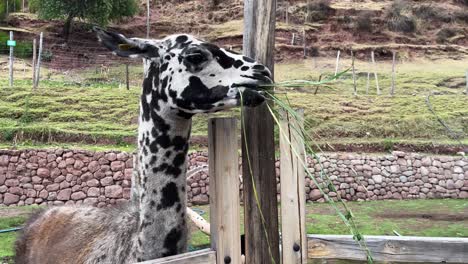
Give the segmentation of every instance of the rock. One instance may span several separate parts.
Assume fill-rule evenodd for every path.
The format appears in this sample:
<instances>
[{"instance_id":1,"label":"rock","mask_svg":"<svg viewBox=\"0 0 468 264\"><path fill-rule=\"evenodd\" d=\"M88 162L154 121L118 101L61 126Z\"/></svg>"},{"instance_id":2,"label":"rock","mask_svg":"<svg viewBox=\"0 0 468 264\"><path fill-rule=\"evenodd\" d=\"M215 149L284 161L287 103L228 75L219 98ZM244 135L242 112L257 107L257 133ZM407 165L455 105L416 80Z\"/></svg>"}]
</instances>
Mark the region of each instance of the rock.
<instances>
[{"instance_id":1,"label":"rock","mask_svg":"<svg viewBox=\"0 0 468 264\"><path fill-rule=\"evenodd\" d=\"M408 181L408 178L405 176L400 176L399 178L402 183L404 183Z\"/></svg>"},{"instance_id":2,"label":"rock","mask_svg":"<svg viewBox=\"0 0 468 264\"><path fill-rule=\"evenodd\" d=\"M448 190L452 190L455 189L455 184L453 180L449 179L449 181L448 179L446 183L446 187Z\"/></svg>"},{"instance_id":3,"label":"rock","mask_svg":"<svg viewBox=\"0 0 468 264\"><path fill-rule=\"evenodd\" d=\"M106 177L102 179L101 178L100 182L102 186L109 186L114 184L113 178L111 177Z\"/></svg>"},{"instance_id":4,"label":"rock","mask_svg":"<svg viewBox=\"0 0 468 264\"><path fill-rule=\"evenodd\" d=\"M123 191L121 186L117 185L113 185L109 186L106 186L105 189L105 196L109 198L122 198L122 195Z\"/></svg>"},{"instance_id":5,"label":"rock","mask_svg":"<svg viewBox=\"0 0 468 264\"><path fill-rule=\"evenodd\" d=\"M93 173L99 170L100 166L100 164L96 161L91 161L88 166L89 171L92 173Z\"/></svg>"},{"instance_id":6,"label":"rock","mask_svg":"<svg viewBox=\"0 0 468 264\"><path fill-rule=\"evenodd\" d=\"M322 197L322 193L317 189L312 190L309 194L309 198L310 200L315 201L321 198Z\"/></svg>"},{"instance_id":7,"label":"rock","mask_svg":"<svg viewBox=\"0 0 468 264\"><path fill-rule=\"evenodd\" d=\"M383 179L384 178L380 175L373 175L372 178L374 182L378 184L382 183Z\"/></svg>"},{"instance_id":8,"label":"rock","mask_svg":"<svg viewBox=\"0 0 468 264\"><path fill-rule=\"evenodd\" d=\"M98 199L96 198L86 198L83 203L89 205L96 206L94 205L98 204Z\"/></svg>"},{"instance_id":9,"label":"rock","mask_svg":"<svg viewBox=\"0 0 468 264\"><path fill-rule=\"evenodd\" d=\"M4 196L3 200L3 204L8 205L10 205L18 203L20 199L20 196L18 195L7 193Z\"/></svg>"},{"instance_id":10,"label":"rock","mask_svg":"<svg viewBox=\"0 0 468 264\"><path fill-rule=\"evenodd\" d=\"M100 189L95 187L92 187L88 189L87 193L88 197L98 197L100 194Z\"/></svg>"},{"instance_id":11,"label":"rock","mask_svg":"<svg viewBox=\"0 0 468 264\"><path fill-rule=\"evenodd\" d=\"M6 179L6 175L4 174L0 174L0 185L3 185Z\"/></svg>"},{"instance_id":12,"label":"rock","mask_svg":"<svg viewBox=\"0 0 468 264\"><path fill-rule=\"evenodd\" d=\"M113 161L110 166L111 170L115 172L116 171L120 171L124 169L125 169L125 163L122 161Z\"/></svg>"},{"instance_id":13,"label":"rock","mask_svg":"<svg viewBox=\"0 0 468 264\"><path fill-rule=\"evenodd\" d=\"M421 162L422 166L430 166L432 165L432 161L430 157L426 157L422 158Z\"/></svg>"},{"instance_id":14,"label":"rock","mask_svg":"<svg viewBox=\"0 0 468 264\"><path fill-rule=\"evenodd\" d=\"M74 164L74 168L78 170L83 168L85 164L84 163L84 162L80 160L76 160L76 162Z\"/></svg>"},{"instance_id":15,"label":"rock","mask_svg":"<svg viewBox=\"0 0 468 264\"><path fill-rule=\"evenodd\" d=\"M69 187L68 189L64 189L59 191L57 196L57 200L63 201L67 201L70 200L72 190Z\"/></svg>"},{"instance_id":16,"label":"rock","mask_svg":"<svg viewBox=\"0 0 468 264\"><path fill-rule=\"evenodd\" d=\"M466 191L461 191L458 196L458 198L467 199L468 197L468 192Z\"/></svg>"},{"instance_id":17,"label":"rock","mask_svg":"<svg viewBox=\"0 0 468 264\"><path fill-rule=\"evenodd\" d=\"M14 179L10 179L6 180L4 184L6 185L4 186L10 187L14 187L18 186L20 182L18 181L20 180Z\"/></svg>"},{"instance_id":18,"label":"rock","mask_svg":"<svg viewBox=\"0 0 468 264\"><path fill-rule=\"evenodd\" d=\"M18 187L10 187L9 189L9 193L18 195L22 195L23 193L23 189Z\"/></svg>"},{"instance_id":19,"label":"rock","mask_svg":"<svg viewBox=\"0 0 468 264\"><path fill-rule=\"evenodd\" d=\"M51 184L46 187L46 190L50 192L51 191L55 191L59 190L60 186L58 183L53 183L55 184Z\"/></svg>"},{"instance_id":20,"label":"rock","mask_svg":"<svg viewBox=\"0 0 468 264\"><path fill-rule=\"evenodd\" d=\"M75 192L72 194L71 195L71 199L76 201L77 200L81 200L85 198L86 198L86 194L84 192L80 191L79 192Z\"/></svg>"},{"instance_id":21,"label":"rock","mask_svg":"<svg viewBox=\"0 0 468 264\"><path fill-rule=\"evenodd\" d=\"M419 194L419 192L420 188L417 186L413 186L415 187L410 187L409 189L409 193L412 194Z\"/></svg>"},{"instance_id":22,"label":"rock","mask_svg":"<svg viewBox=\"0 0 468 264\"><path fill-rule=\"evenodd\" d=\"M123 180L124 178L124 173L122 171L118 171L114 173L113 178L114 180L119 181Z\"/></svg>"},{"instance_id":23,"label":"rock","mask_svg":"<svg viewBox=\"0 0 468 264\"><path fill-rule=\"evenodd\" d=\"M209 203L209 197L207 195L203 194L199 195L198 195L192 198L192 203L195 205L204 205Z\"/></svg>"},{"instance_id":24,"label":"rock","mask_svg":"<svg viewBox=\"0 0 468 264\"><path fill-rule=\"evenodd\" d=\"M392 196L393 199L396 199L401 200L402 199L402 195L398 193L393 193Z\"/></svg>"},{"instance_id":25,"label":"rock","mask_svg":"<svg viewBox=\"0 0 468 264\"><path fill-rule=\"evenodd\" d=\"M463 169L461 167L455 166L453 168L453 172L456 173L463 173Z\"/></svg>"},{"instance_id":26,"label":"rock","mask_svg":"<svg viewBox=\"0 0 468 264\"><path fill-rule=\"evenodd\" d=\"M420 170L420 172L422 176L426 176L429 175L429 170L425 167L421 167Z\"/></svg>"},{"instance_id":27,"label":"rock","mask_svg":"<svg viewBox=\"0 0 468 264\"><path fill-rule=\"evenodd\" d=\"M112 161L118 160L117 159L117 155L115 153L109 152L111 153L108 153L104 156L107 160Z\"/></svg>"},{"instance_id":28,"label":"rock","mask_svg":"<svg viewBox=\"0 0 468 264\"><path fill-rule=\"evenodd\" d=\"M125 169L124 172L124 179L129 180L131 180L133 171L133 169L131 168L127 169Z\"/></svg>"},{"instance_id":29,"label":"rock","mask_svg":"<svg viewBox=\"0 0 468 264\"><path fill-rule=\"evenodd\" d=\"M463 180L457 180L454 185L455 188L458 189L462 188L464 185L465 181Z\"/></svg>"}]
</instances>

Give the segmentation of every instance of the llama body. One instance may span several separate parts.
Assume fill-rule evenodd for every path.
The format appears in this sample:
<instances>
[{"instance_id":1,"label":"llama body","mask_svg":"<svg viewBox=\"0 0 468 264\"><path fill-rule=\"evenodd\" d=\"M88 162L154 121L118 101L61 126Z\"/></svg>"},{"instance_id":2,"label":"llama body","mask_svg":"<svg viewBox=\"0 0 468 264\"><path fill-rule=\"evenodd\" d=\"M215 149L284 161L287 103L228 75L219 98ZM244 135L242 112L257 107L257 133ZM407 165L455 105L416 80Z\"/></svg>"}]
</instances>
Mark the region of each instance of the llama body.
<instances>
[{"instance_id":1,"label":"llama body","mask_svg":"<svg viewBox=\"0 0 468 264\"><path fill-rule=\"evenodd\" d=\"M91 207L57 207L48 209L33 217L26 226L16 245L16 263L113 263L130 263L183 253L187 247L186 196L185 192L186 176L186 159L191 127L191 119L194 114L218 111L238 106L242 97L246 106L255 106L263 102L264 98L259 91L259 84L271 82L271 75L268 69L249 58L225 50L187 35L174 35L161 40L130 39L118 34L104 31L98 29L98 36L103 44L119 56L144 58L145 74L140 102L140 114L138 134L138 152L137 163L138 177L133 178L139 188L135 193L136 201L123 208L100 209Z\"/></svg>"}]
</instances>

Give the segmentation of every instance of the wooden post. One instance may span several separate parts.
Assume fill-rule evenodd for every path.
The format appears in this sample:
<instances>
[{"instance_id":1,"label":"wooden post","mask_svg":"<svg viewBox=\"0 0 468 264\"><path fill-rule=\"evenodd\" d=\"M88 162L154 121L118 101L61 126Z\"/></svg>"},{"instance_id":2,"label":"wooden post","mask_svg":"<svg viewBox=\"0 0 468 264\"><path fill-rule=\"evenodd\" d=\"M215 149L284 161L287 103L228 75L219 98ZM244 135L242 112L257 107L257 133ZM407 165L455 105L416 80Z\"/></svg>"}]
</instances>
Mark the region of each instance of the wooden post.
<instances>
[{"instance_id":1,"label":"wooden post","mask_svg":"<svg viewBox=\"0 0 468 264\"><path fill-rule=\"evenodd\" d=\"M466 72L466 95L468 95L468 69Z\"/></svg>"},{"instance_id":2,"label":"wooden post","mask_svg":"<svg viewBox=\"0 0 468 264\"><path fill-rule=\"evenodd\" d=\"M366 92L366 96L367 95L369 94L370 80L370 75L371 75L369 71L367 74Z\"/></svg>"},{"instance_id":3,"label":"wooden post","mask_svg":"<svg viewBox=\"0 0 468 264\"><path fill-rule=\"evenodd\" d=\"M288 24L289 24L289 2L287 1L286 0L285 7L286 5L285 10L285 23Z\"/></svg>"},{"instance_id":4,"label":"wooden post","mask_svg":"<svg viewBox=\"0 0 468 264\"><path fill-rule=\"evenodd\" d=\"M352 68L353 82L354 94L356 97L358 93L357 92L356 76L355 71L355 58L354 53L351 49L352 64Z\"/></svg>"},{"instance_id":5,"label":"wooden post","mask_svg":"<svg viewBox=\"0 0 468 264\"><path fill-rule=\"evenodd\" d=\"M42 57L43 43L43 32L40 33L39 48L38 56L37 60L36 75L34 86L34 88L37 88L39 84L40 80L40 70Z\"/></svg>"},{"instance_id":6,"label":"wooden post","mask_svg":"<svg viewBox=\"0 0 468 264\"><path fill-rule=\"evenodd\" d=\"M303 30L303 56L305 60L307 57L306 39L306 31L304 27Z\"/></svg>"},{"instance_id":7,"label":"wooden post","mask_svg":"<svg viewBox=\"0 0 468 264\"><path fill-rule=\"evenodd\" d=\"M26 11L25 10L25 0L22 0L22 12Z\"/></svg>"},{"instance_id":8,"label":"wooden post","mask_svg":"<svg viewBox=\"0 0 468 264\"><path fill-rule=\"evenodd\" d=\"M376 67L374 51L371 51L371 58L374 70L374 74L376 83L377 95L380 95L381 94L379 85L377 71Z\"/></svg>"},{"instance_id":9,"label":"wooden post","mask_svg":"<svg viewBox=\"0 0 468 264\"><path fill-rule=\"evenodd\" d=\"M336 61L335 76L338 74L339 67L340 55L340 50L338 50L337 55Z\"/></svg>"},{"instance_id":10,"label":"wooden post","mask_svg":"<svg viewBox=\"0 0 468 264\"><path fill-rule=\"evenodd\" d=\"M239 187L238 154L238 144L237 123L235 118L214 118L209 120L208 134L209 144L209 164L210 186L210 214L211 236L211 248L217 252L217 263L241 263L240 219L240 208Z\"/></svg>"},{"instance_id":11,"label":"wooden post","mask_svg":"<svg viewBox=\"0 0 468 264\"><path fill-rule=\"evenodd\" d=\"M128 91L130 89L129 78L129 64L126 64L126 87Z\"/></svg>"},{"instance_id":12,"label":"wooden post","mask_svg":"<svg viewBox=\"0 0 468 264\"><path fill-rule=\"evenodd\" d=\"M12 87L13 87L13 82L14 60L14 46L10 46L9 61L9 86ZM13 31L10 31L10 41L13 41L14 37L13 36Z\"/></svg>"},{"instance_id":13,"label":"wooden post","mask_svg":"<svg viewBox=\"0 0 468 264\"><path fill-rule=\"evenodd\" d=\"M295 45L295 33L292 33L291 45Z\"/></svg>"},{"instance_id":14,"label":"wooden post","mask_svg":"<svg viewBox=\"0 0 468 264\"><path fill-rule=\"evenodd\" d=\"M35 38L33 40L33 51L32 68L32 81L33 89L35 88L35 84L36 76L35 77L36 71L36 63L37 53L36 55L37 49L37 42Z\"/></svg>"},{"instance_id":15,"label":"wooden post","mask_svg":"<svg viewBox=\"0 0 468 264\"><path fill-rule=\"evenodd\" d=\"M300 135L303 127L303 121L304 111L300 109L297 113L301 120L295 120L286 112L281 113L281 118L280 149L281 155L280 162L281 194L282 258L282 263L295 264L307 264L307 244L305 218L305 171L304 166L305 162L305 150L304 143Z\"/></svg>"},{"instance_id":16,"label":"wooden post","mask_svg":"<svg viewBox=\"0 0 468 264\"><path fill-rule=\"evenodd\" d=\"M395 91L395 84L396 74L395 70L396 58L396 52L394 51L392 51L392 82L391 86L390 95L393 96Z\"/></svg>"},{"instance_id":17,"label":"wooden post","mask_svg":"<svg viewBox=\"0 0 468 264\"><path fill-rule=\"evenodd\" d=\"M277 187L275 171L274 121L265 103L255 108L244 107L242 142L242 153L245 217L246 263L253 264L263 264L280 263L279 251ZM246 56L256 59L274 72L274 66L275 12L276 0L244 0L244 30L243 49ZM254 195L254 185L258 196L258 202ZM260 215L264 215L265 224Z\"/></svg>"},{"instance_id":18,"label":"wooden post","mask_svg":"<svg viewBox=\"0 0 468 264\"><path fill-rule=\"evenodd\" d=\"M150 0L147 0L147 17L146 21L147 27L147 31L146 38L149 38L150 32Z\"/></svg>"}]
</instances>

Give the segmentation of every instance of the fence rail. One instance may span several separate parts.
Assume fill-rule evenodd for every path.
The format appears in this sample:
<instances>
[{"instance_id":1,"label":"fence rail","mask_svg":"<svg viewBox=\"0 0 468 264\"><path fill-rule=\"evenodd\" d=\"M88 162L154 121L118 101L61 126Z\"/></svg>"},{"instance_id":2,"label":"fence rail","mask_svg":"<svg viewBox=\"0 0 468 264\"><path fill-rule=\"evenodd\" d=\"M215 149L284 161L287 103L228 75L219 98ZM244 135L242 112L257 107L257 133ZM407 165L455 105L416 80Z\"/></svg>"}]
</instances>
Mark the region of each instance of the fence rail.
<instances>
[{"instance_id":1,"label":"fence rail","mask_svg":"<svg viewBox=\"0 0 468 264\"><path fill-rule=\"evenodd\" d=\"M370 250L375 261L384 262L389 261L393 262L414 263L468 263L468 238L419 237L405 236L398 237L394 236L365 236L366 243ZM308 235L308 257L312 259L335 259L358 260L366 261L367 257L365 253L353 239L351 235Z\"/></svg>"}]
</instances>

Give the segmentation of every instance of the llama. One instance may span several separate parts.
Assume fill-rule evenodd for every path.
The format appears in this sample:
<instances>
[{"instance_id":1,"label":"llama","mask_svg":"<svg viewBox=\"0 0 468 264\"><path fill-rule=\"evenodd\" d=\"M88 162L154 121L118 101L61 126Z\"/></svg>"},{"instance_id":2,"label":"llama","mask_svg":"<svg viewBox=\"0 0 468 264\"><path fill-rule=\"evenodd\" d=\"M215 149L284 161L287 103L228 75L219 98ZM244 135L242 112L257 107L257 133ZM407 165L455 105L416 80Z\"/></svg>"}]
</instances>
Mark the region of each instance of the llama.
<instances>
[{"instance_id":1,"label":"llama","mask_svg":"<svg viewBox=\"0 0 468 264\"><path fill-rule=\"evenodd\" d=\"M188 143L191 131L191 117L197 113L205 113L223 110L239 106L241 98L244 105L254 107L265 101L260 84L271 83L271 73L266 67L249 58L199 40L189 35L173 35L160 40L153 40L134 38L127 38L123 35L96 28L100 42L118 56L134 58L143 58L145 74L140 102L140 112L138 133L137 176L139 190L135 192L137 202L121 208L110 208L104 209L82 206L63 206L50 208L36 214L29 220L16 244L16 263L81 263L134 263L182 253L187 250L186 195L185 191Z\"/></svg>"}]
</instances>

